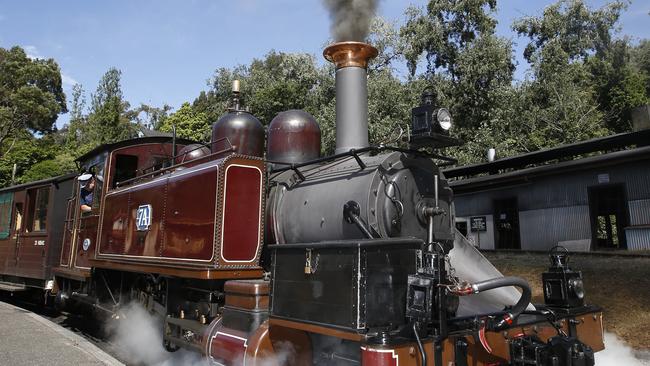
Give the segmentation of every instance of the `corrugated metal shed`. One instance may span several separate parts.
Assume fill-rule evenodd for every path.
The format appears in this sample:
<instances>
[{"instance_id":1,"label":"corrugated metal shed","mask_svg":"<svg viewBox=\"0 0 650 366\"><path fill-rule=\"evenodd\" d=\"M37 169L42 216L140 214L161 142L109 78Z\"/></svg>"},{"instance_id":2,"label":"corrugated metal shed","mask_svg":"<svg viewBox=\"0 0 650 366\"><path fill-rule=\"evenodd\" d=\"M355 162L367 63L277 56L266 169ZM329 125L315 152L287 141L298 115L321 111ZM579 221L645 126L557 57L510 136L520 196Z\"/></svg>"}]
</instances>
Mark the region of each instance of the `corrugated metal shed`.
<instances>
[{"instance_id":1,"label":"corrugated metal shed","mask_svg":"<svg viewBox=\"0 0 650 366\"><path fill-rule=\"evenodd\" d=\"M637 225L650 225L650 199L639 200L629 201L628 204L630 215L630 225L634 226Z\"/></svg>"},{"instance_id":2,"label":"corrugated metal shed","mask_svg":"<svg viewBox=\"0 0 650 366\"><path fill-rule=\"evenodd\" d=\"M630 228L626 229L626 235L628 250L650 250L650 227L637 227L635 228Z\"/></svg>"},{"instance_id":3,"label":"corrugated metal shed","mask_svg":"<svg viewBox=\"0 0 650 366\"><path fill-rule=\"evenodd\" d=\"M591 232L589 218L589 206L571 206L569 207L559 207L535 210L523 211L519 213L520 230L522 249L537 250L546 250L562 241L578 240L591 238Z\"/></svg>"},{"instance_id":4,"label":"corrugated metal shed","mask_svg":"<svg viewBox=\"0 0 650 366\"><path fill-rule=\"evenodd\" d=\"M628 209L630 227L626 231L627 245L630 250L641 249L650 249L650 147L639 148L614 152L581 159L549 164L498 174L480 176L453 181L450 184L455 193L456 214L460 217L491 214L495 212L494 201L509 198L516 198L519 215L520 236L522 249L545 250L561 241L592 240L589 195L590 187L594 187L620 184L623 188L624 199ZM635 227L640 225L649 225L647 229Z\"/></svg>"}]
</instances>

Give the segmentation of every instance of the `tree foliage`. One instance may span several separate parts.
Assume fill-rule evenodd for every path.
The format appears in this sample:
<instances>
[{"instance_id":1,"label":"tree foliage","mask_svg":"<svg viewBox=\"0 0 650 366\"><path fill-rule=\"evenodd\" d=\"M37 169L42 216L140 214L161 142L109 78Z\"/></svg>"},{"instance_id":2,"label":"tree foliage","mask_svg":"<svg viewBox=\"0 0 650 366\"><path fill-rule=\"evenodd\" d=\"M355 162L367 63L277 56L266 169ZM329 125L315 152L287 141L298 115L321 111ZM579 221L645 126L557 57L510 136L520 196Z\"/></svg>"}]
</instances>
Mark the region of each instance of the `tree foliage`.
<instances>
[{"instance_id":1,"label":"tree foliage","mask_svg":"<svg viewBox=\"0 0 650 366\"><path fill-rule=\"evenodd\" d=\"M446 99L460 129L458 131L464 139L471 135L467 130L473 130L488 122L489 117L499 101L495 99L495 93L505 87L510 87L514 69L512 49L510 42L495 35L496 21L493 16L497 0L438 0L429 2L425 12L416 8L410 8L407 13L409 18L400 31L405 43L403 48L409 69L413 75L423 54L426 58L428 78L435 89Z\"/></svg>"},{"instance_id":2,"label":"tree foliage","mask_svg":"<svg viewBox=\"0 0 650 366\"><path fill-rule=\"evenodd\" d=\"M63 146L57 142L53 135L47 135L41 138L36 138L28 133L24 133L14 138L0 159L0 187L4 187L11 184L12 171L15 163L17 167L15 183L17 184L51 177L75 170L72 153Z\"/></svg>"},{"instance_id":3,"label":"tree foliage","mask_svg":"<svg viewBox=\"0 0 650 366\"><path fill-rule=\"evenodd\" d=\"M136 129L127 116L130 105L123 97L121 86L121 71L115 68L110 68L102 77L96 90L91 96L90 112L87 118L87 122L88 128L85 133L87 139L83 143L98 145L117 141L133 137L136 133Z\"/></svg>"},{"instance_id":4,"label":"tree foliage","mask_svg":"<svg viewBox=\"0 0 650 366\"><path fill-rule=\"evenodd\" d=\"M45 133L52 132L55 128L54 124L59 114L67 111L65 99L65 95L62 90L61 74L58 64L52 59L29 59L22 48L16 46L8 50L0 47L0 152L2 152L3 145L8 138L21 134L26 131L37 133Z\"/></svg>"},{"instance_id":5,"label":"tree foliage","mask_svg":"<svg viewBox=\"0 0 650 366\"><path fill-rule=\"evenodd\" d=\"M631 42L626 38L619 39L615 37L616 26L622 12L628 4L623 1L614 1L598 9L592 9L581 0L562 0L545 8L541 16L524 17L514 23L513 28L518 34L527 36L530 40L524 52L524 57L532 63L536 79L542 84L563 78L566 82L564 89L574 86L584 90L593 89L593 100L589 102L596 106L608 129L614 132L623 132L631 129L630 110L647 102L646 75L633 67L630 61Z\"/></svg>"},{"instance_id":6,"label":"tree foliage","mask_svg":"<svg viewBox=\"0 0 650 366\"><path fill-rule=\"evenodd\" d=\"M561 0L545 8L542 16L526 16L514 22L513 29L520 35L524 35L530 39L524 51L524 57L531 63L540 62L544 57L552 58L557 62L567 63L578 60L585 60L594 54L602 58L611 49L614 31L622 10L626 9L626 2L617 0L607 4L602 8L593 10L582 0Z\"/></svg>"},{"instance_id":7,"label":"tree foliage","mask_svg":"<svg viewBox=\"0 0 650 366\"><path fill-rule=\"evenodd\" d=\"M205 113L195 111L187 101L182 105L180 109L164 119L160 127L160 130L166 132L173 132L173 126L175 126L177 136L197 141L208 142L210 138L210 124Z\"/></svg>"},{"instance_id":8,"label":"tree foliage","mask_svg":"<svg viewBox=\"0 0 650 366\"><path fill-rule=\"evenodd\" d=\"M496 1L430 0L425 11L412 8L408 11L408 22L400 29L405 42L405 56L413 73L416 69L423 54L426 58L428 79L442 97L441 102L450 105L458 128L454 132L466 141L466 145L453 151L463 163L482 161L488 148L497 148L501 156L521 153L630 130L630 109L648 102L647 74L643 71L643 51L632 46L627 38L616 38L616 27L621 13L626 7L626 2L616 1L594 10L580 0L561 0L547 7L541 15L520 18L513 25L513 31L529 39L523 55L531 66L529 77L521 82L512 82L513 54L509 42L494 35L496 22L493 16Z\"/></svg>"}]
</instances>

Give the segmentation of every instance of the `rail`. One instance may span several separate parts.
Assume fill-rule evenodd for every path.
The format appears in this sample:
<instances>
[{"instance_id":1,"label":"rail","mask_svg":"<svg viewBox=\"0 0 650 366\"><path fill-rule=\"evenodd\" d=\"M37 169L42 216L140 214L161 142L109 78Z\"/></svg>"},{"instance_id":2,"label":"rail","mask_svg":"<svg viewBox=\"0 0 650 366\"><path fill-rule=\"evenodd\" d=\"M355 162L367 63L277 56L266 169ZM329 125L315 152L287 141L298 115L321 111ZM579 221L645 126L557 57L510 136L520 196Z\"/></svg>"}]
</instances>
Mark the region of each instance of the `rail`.
<instances>
[{"instance_id":1,"label":"rail","mask_svg":"<svg viewBox=\"0 0 650 366\"><path fill-rule=\"evenodd\" d=\"M200 143L200 146L179 155L172 155L168 161L174 162L176 158L181 157L204 147L209 147L219 142L225 141L228 143L229 147L199 158L177 164L175 164L145 173L149 169L151 169L158 165L158 164L141 169L142 174L132 178L115 183L116 188L120 188L146 178L165 173L178 168L179 167L184 166L190 163L196 164L197 162L210 160L215 157L225 153L235 151L236 147L230 143L228 139L224 137L208 144Z\"/></svg>"},{"instance_id":2,"label":"rail","mask_svg":"<svg viewBox=\"0 0 650 366\"><path fill-rule=\"evenodd\" d=\"M306 179L300 170L300 168L311 165L321 163L333 161L345 157L353 157L359 166L360 169L365 169L366 165L361 159L359 155L364 153L371 152L378 153L384 151L393 151L416 155L444 161L446 162L438 165L439 166L443 166L455 164L457 163L457 159L452 158L438 154L417 150L407 149L389 146L372 146L358 149L352 149L347 152L332 155L307 161L302 163L291 163L279 161L266 160L267 163L282 165L287 165L287 167L273 169L271 173L278 173L290 170L294 171L303 182Z\"/></svg>"}]
</instances>

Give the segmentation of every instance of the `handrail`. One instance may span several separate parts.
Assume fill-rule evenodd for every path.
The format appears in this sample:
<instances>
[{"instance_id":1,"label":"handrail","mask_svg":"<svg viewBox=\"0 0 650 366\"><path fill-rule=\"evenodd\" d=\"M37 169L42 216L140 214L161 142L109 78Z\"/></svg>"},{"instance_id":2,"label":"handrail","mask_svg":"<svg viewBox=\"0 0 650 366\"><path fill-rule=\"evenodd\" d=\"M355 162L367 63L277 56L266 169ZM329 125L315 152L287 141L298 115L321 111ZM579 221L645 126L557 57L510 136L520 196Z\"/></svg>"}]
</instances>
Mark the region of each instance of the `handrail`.
<instances>
[{"instance_id":1,"label":"handrail","mask_svg":"<svg viewBox=\"0 0 650 366\"><path fill-rule=\"evenodd\" d=\"M310 165L331 161L345 157L354 157L361 170L366 168L365 163L359 158L359 154L370 152L392 151L412 154L445 161L449 164L455 164L457 159L452 158L438 154L418 150L406 149L396 147L379 145L381 146L373 146L357 149L352 149L346 152L310 160L306 162L296 164L287 162L268 160L264 160L268 163L283 165L287 165L287 167L273 169L271 173L278 173L290 170L294 171L303 182L305 179L304 175L300 172L299 168Z\"/></svg>"},{"instance_id":2,"label":"handrail","mask_svg":"<svg viewBox=\"0 0 650 366\"><path fill-rule=\"evenodd\" d=\"M169 171L185 165L189 164L190 162L195 163L198 161L206 160L214 157L221 154L234 151L235 148L231 145L231 147L193 160L177 164L137 176L126 180L122 181L116 183L116 188L120 188L124 186L145 178L155 175L159 174L163 174Z\"/></svg>"}]
</instances>

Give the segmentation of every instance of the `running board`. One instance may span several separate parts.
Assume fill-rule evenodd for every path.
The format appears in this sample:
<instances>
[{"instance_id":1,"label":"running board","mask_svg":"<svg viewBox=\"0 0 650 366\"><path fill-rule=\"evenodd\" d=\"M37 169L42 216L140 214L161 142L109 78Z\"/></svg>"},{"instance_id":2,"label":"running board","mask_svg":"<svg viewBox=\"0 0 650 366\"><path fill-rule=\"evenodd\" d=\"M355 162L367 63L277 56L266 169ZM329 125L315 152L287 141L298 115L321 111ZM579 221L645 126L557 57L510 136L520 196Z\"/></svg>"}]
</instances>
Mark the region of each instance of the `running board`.
<instances>
[{"instance_id":1,"label":"running board","mask_svg":"<svg viewBox=\"0 0 650 366\"><path fill-rule=\"evenodd\" d=\"M18 284L6 282L0 282L0 290L4 291L13 292L17 292L24 291L28 288L23 284Z\"/></svg>"}]
</instances>

